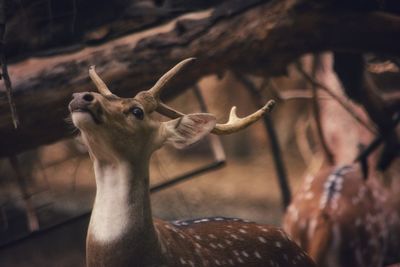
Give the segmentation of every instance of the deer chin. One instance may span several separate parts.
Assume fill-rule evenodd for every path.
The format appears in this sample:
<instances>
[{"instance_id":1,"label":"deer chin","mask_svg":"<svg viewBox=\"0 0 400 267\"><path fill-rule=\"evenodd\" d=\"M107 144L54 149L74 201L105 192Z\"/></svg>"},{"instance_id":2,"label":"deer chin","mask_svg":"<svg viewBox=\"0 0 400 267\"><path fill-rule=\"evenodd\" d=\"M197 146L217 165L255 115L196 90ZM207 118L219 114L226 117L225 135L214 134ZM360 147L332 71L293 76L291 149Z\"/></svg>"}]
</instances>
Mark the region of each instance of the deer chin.
<instances>
[{"instance_id":1,"label":"deer chin","mask_svg":"<svg viewBox=\"0 0 400 267\"><path fill-rule=\"evenodd\" d=\"M71 113L72 119L73 124L78 128L80 129L84 129L90 127L92 127L101 123L100 119L95 116L90 110L86 109L78 109L80 110L76 110Z\"/></svg>"}]
</instances>

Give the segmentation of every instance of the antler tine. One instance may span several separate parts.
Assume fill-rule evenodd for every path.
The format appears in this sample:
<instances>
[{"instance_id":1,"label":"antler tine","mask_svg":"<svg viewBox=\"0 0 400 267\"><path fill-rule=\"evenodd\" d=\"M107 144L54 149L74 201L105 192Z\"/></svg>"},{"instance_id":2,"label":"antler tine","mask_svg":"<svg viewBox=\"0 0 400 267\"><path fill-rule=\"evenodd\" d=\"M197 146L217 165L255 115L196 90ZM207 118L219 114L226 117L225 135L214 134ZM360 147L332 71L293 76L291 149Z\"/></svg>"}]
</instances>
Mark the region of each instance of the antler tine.
<instances>
[{"instance_id":1,"label":"antler tine","mask_svg":"<svg viewBox=\"0 0 400 267\"><path fill-rule=\"evenodd\" d=\"M169 118L173 119L184 116L185 114L172 108L165 104L160 101L159 100L156 110L159 113Z\"/></svg>"},{"instance_id":2,"label":"antler tine","mask_svg":"<svg viewBox=\"0 0 400 267\"><path fill-rule=\"evenodd\" d=\"M223 124L216 124L214 128L211 132L218 135L224 135L233 133L241 130L249 126L254 123L267 113L271 112L276 103L274 100L270 100L260 109L253 113L243 118L239 118L236 113L236 106L232 107L229 118L227 123ZM156 111L165 116L173 119L184 116L185 114L178 111L172 108L161 102L159 102Z\"/></svg>"},{"instance_id":3,"label":"antler tine","mask_svg":"<svg viewBox=\"0 0 400 267\"><path fill-rule=\"evenodd\" d=\"M275 104L275 100L270 100L263 107L252 114L243 118L239 118L236 113L236 107L232 107L229 119L227 123L223 124L216 124L215 128L211 132L218 135L223 135L233 133L245 128L249 126L261 118L265 114L271 111ZM194 58L189 58L182 61L176 65L170 70L162 76L152 88L146 91L146 93L150 93L152 97L154 102L153 106L156 111L165 116L174 119L186 115L168 106L160 101L159 96L166 83L173 77L186 65L196 59Z\"/></svg>"},{"instance_id":4,"label":"antler tine","mask_svg":"<svg viewBox=\"0 0 400 267\"><path fill-rule=\"evenodd\" d=\"M98 75L95 70L95 66L93 64L89 69L89 75L91 79L96 86L99 92L103 95L112 95L112 93L104 82Z\"/></svg>"},{"instance_id":5,"label":"antler tine","mask_svg":"<svg viewBox=\"0 0 400 267\"><path fill-rule=\"evenodd\" d=\"M218 135L224 135L233 133L245 128L249 126L261 118L265 114L270 112L275 105L275 100L270 100L260 109L253 113L243 118L239 118L236 113L236 106L232 107L229 118L228 122L224 124L216 124L215 128L211 132Z\"/></svg>"},{"instance_id":6,"label":"antler tine","mask_svg":"<svg viewBox=\"0 0 400 267\"><path fill-rule=\"evenodd\" d=\"M148 92L152 94L154 98L158 99L161 92L161 91L170 80L185 66L189 63L195 60L195 58L191 57L193 58L188 58L180 62L167 72L159 79L153 87L148 90Z\"/></svg>"}]
</instances>

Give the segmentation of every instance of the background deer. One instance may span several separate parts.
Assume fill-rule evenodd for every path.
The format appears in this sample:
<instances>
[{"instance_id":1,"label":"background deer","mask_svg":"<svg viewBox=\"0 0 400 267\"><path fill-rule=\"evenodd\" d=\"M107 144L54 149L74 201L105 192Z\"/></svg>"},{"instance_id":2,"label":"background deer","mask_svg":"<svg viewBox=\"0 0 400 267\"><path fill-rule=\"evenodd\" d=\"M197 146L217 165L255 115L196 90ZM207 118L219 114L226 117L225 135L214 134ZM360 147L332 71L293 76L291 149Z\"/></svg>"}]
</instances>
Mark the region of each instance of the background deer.
<instances>
[{"instance_id":1,"label":"background deer","mask_svg":"<svg viewBox=\"0 0 400 267\"><path fill-rule=\"evenodd\" d=\"M369 132L355 124L351 117L334 102L330 101L321 105L325 137L334 154L336 162L324 167L314 174L308 173L305 177L299 191L295 195L285 215L283 227L288 233L302 248L306 250L319 266L339 266L343 267L372 266L382 266L400 261L400 250L399 239L400 227L399 206L394 194L384 186L381 179L382 173L375 170L377 160L376 153L369 158L369 168L357 163L344 164L353 160L357 154L356 150L358 142L369 142L372 138ZM337 89L341 88L332 69L332 58L328 55L324 55L317 70L318 80L323 80L325 84L329 84ZM393 160L391 178L397 181L399 160ZM366 117L362 111L356 109L359 115Z\"/></svg>"},{"instance_id":2,"label":"background deer","mask_svg":"<svg viewBox=\"0 0 400 267\"><path fill-rule=\"evenodd\" d=\"M288 233L301 247L305 249L318 265L323 266L382 266L386 262L395 262L399 249L397 233L400 228L400 219L387 191L376 179L365 180L359 164L340 166L325 168L315 175L308 175L292 203L288 208L284 221L284 228Z\"/></svg>"},{"instance_id":3,"label":"background deer","mask_svg":"<svg viewBox=\"0 0 400 267\"><path fill-rule=\"evenodd\" d=\"M88 71L100 94L88 92L75 94L69 106L74 124L80 131L93 162L96 179L97 191L87 236L87 266L94 266L282 266L314 266L312 261L281 229L234 219L215 218L180 221L172 223L152 218L149 191L149 162L152 152L168 142L179 148L192 144L211 132L218 134L232 133L250 125L271 109L273 103L269 102L262 109L243 119L237 117L233 107L228 123L218 125L214 116L210 114L194 114L184 115L162 103L159 98L161 90L170 79L192 59L187 59L180 63L164 75L150 90L141 92L133 98L120 98L112 94L93 68ZM164 122L152 120L149 116L154 111L175 119Z\"/></svg>"}]
</instances>

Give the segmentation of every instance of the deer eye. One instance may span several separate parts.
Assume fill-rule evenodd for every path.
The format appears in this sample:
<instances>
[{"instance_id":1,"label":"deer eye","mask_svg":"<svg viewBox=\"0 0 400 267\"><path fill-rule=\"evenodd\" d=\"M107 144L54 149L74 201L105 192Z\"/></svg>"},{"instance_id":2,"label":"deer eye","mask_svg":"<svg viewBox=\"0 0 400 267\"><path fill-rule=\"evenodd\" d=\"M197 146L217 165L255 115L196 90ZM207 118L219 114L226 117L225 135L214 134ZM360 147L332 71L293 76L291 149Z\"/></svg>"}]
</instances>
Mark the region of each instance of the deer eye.
<instances>
[{"instance_id":1,"label":"deer eye","mask_svg":"<svg viewBox=\"0 0 400 267\"><path fill-rule=\"evenodd\" d=\"M143 120L144 117L144 113L142 109L138 107L134 107L130 110L131 112L137 119L142 120Z\"/></svg>"}]
</instances>

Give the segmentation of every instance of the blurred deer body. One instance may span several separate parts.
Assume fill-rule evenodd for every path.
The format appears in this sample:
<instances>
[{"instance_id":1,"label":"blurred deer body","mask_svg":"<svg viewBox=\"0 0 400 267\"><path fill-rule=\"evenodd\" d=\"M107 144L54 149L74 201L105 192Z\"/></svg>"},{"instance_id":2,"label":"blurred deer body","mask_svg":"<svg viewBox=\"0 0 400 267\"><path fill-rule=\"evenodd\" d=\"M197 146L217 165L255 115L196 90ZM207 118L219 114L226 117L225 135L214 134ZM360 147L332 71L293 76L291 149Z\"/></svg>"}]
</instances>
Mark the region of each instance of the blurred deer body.
<instances>
[{"instance_id":1,"label":"blurred deer body","mask_svg":"<svg viewBox=\"0 0 400 267\"><path fill-rule=\"evenodd\" d=\"M400 224L400 185L399 181L398 176L400 172L400 158L396 157L393 161L385 173L386 179L391 180L390 184L390 188L387 189L388 200L385 204L386 218L386 223L388 231L388 241L387 250L385 256L385 264L391 264L396 263L400 265Z\"/></svg>"},{"instance_id":2,"label":"blurred deer body","mask_svg":"<svg viewBox=\"0 0 400 267\"><path fill-rule=\"evenodd\" d=\"M370 119L362 108L353 103L352 112L364 121L367 127L355 122L353 117L335 101L326 101L318 100L319 114L314 109L316 122L321 124L321 130L318 134L322 144L326 142L325 157L316 157L309 161L309 173L304 179L285 215L283 226L287 233L313 258L317 265L330 267L334 266L347 267L372 266L377 267L400 262L400 200L399 196L400 188L399 178L400 162L397 158L385 172L378 172L376 168L378 160L378 151L370 151L369 156L358 163L346 164L353 161L359 154L363 144L372 143L376 137L369 124ZM333 53L325 53L317 56L315 63L315 80L326 86L337 95L345 95L345 91L336 74ZM335 164L327 166L316 172L318 160L329 159L332 154ZM354 89L353 83L349 83L347 94ZM390 189L380 181L391 181ZM345 71L341 71L350 78L354 76ZM303 144L307 145L308 141L304 139ZM381 179L384 174L385 179Z\"/></svg>"},{"instance_id":3,"label":"blurred deer body","mask_svg":"<svg viewBox=\"0 0 400 267\"><path fill-rule=\"evenodd\" d=\"M149 190L149 161L152 153L164 144L168 142L179 148L192 144L211 132L218 134L228 134L244 128L253 123L271 109L271 102L256 112L244 118L238 118L233 107L228 124L217 124L214 116L210 114L193 114L185 115L163 104L159 99L160 90L175 74L191 60L187 58L161 77L154 87L147 91L142 91L133 98L120 98L112 94L105 84L98 76L92 67L89 72L90 76L101 94L88 92L75 94L69 106L74 124L81 132L83 140L88 147L89 153L94 165L97 189L96 196L87 236L87 266L136 266L140 267L171 266L314 266L312 260L281 230L269 226L246 222L235 219L215 218L181 221L172 223L152 218ZM148 115L155 111L174 119L164 122L152 120Z\"/></svg>"},{"instance_id":4,"label":"blurred deer body","mask_svg":"<svg viewBox=\"0 0 400 267\"><path fill-rule=\"evenodd\" d=\"M389 204L388 193L376 179L364 179L360 167L354 164L337 168L330 168L323 170L315 176L307 176L300 190L289 207L284 219L284 228L288 233L301 247L305 249L319 266L383 266L387 252L391 250L388 237L390 230L400 226L400 221L397 213Z\"/></svg>"}]
</instances>

